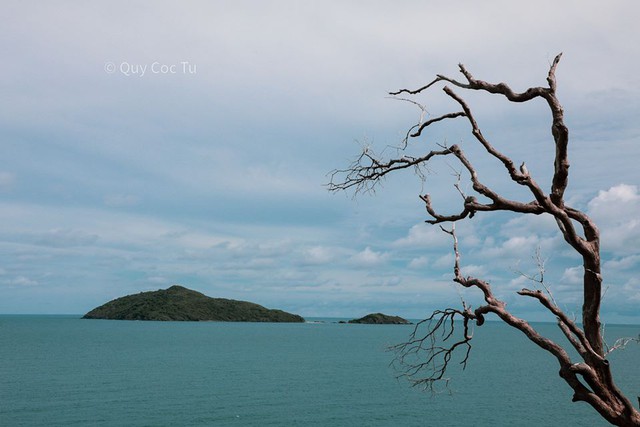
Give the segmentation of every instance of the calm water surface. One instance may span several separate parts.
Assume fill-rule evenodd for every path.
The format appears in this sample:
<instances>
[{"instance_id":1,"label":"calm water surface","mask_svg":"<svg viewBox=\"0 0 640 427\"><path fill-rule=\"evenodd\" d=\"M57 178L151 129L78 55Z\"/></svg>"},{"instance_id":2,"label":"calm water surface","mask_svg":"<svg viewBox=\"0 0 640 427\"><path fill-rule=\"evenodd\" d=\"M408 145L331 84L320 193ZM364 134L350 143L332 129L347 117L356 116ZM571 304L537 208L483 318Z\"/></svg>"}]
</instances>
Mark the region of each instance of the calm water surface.
<instances>
[{"instance_id":1,"label":"calm water surface","mask_svg":"<svg viewBox=\"0 0 640 427\"><path fill-rule=\"evenodd\" d=\"M407 338L411 326L342 325L331 322L296 324L146 322L82 320L75 316L0 316L0 426L464 426L606 426L586 404L572 404L570 389L558 378L556 363L515 332L500 323L490 323L476 330L471 360L466 370L452 369L451 394L441 394L434 397L395 379L395 372L388 366L393 356L384 349ZM634 399L640 392L640 347L633 346L610 357L620 386ZM608 326L607 335L612 342L617 336L638 336L639 326ZM540 331L558 337L553 324L537 324Z\"/></svg>"}]
</instances>

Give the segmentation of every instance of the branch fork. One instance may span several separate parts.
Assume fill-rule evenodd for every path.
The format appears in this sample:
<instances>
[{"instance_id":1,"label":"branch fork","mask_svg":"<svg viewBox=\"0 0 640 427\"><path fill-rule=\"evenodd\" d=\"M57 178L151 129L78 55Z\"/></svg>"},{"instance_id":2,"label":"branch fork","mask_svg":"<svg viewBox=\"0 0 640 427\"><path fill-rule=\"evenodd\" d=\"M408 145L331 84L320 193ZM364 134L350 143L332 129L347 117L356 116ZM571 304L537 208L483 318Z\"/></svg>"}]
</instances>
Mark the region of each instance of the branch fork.
<instances>
[{"instance_id":1,"label":"branch fork","mask_svg":"<svg viewBox=\"0 0 640 427\"><path fill-rule=\"evenodd\" d=\"M330 191L353 190L357 193L371 191L389 174L412 167L421 177L428 163L442 157L453 157L468 174L474 194L468 196L460 191L459 183L461 175L457 172L458 182L455 186L463 200L461 212L452 214L442 214L434 207L429 193L420 196L429 217L425 222L440 225L441 229L452 237L454 254L453 281L463 287L478 290L484 298L484 305L473 310L463 302L461 309L438 310L416 325L408 341L393 347L397 354L396 363L405 367L404 376L433 390L436 383L449 381L445 375L455 351L462 351L462 367L466 366L471 348L472 334L469 321L482 327L486 315L491 313L527 336L530 340L557 360L560 367L559 374L573 390L573 400L588 402L606 421L619 426L640 426L640 414L614 383L606 356L636 339L619 340L611 347L605 346L599 316L601 300L602 279L600 265L599 230L585 213L567 205L563 197L568 186L569 166L568 153L569 131L564 122L564 113L556 93L556 70L561 58L561 53L552 60L546 79L547 87L532 87L518 93L504 83L491 83L475 78L464 65L459 64L462 81L438 74L430 83L417 89L402 89L390 93L392 97L421 95L442 82L444 92L456 106L455 110L424 121L426 110L421 104L407 98L396 98L414 103L422 109L420 121L409 128L400 150L406 149L409 138L419 138L431 127L445 121L462 119L469 123L471 135L487 155L499 161L503 166L506 179L529 190L531 199L527 201L513 200L503 196L483 183L472 162L458 145L442 146L419 157L402 156L394 159L382 160L366 149L347 169L336 170L331 173ZM581 327L560 309L544 282L542 264L540 278L533 281L545 287L546 292L524 288L517 294L535 300L556 317L558 326L581 360L574 362L562 346L543 336L526 321L513 315L507 308L505 303L495 296L488 282L478 278L462 276L455 224L480 212L507 211L521 214L552 215L565 241L582 257L584 267ZM554 170L550 188L547 192L535 181L523 161L518 168L513 160L494 147L484 135L469 105L453 88L464 91L471 90L500 95L510 102L520 103L542 98L548 106L551 118L551 140L555 147ZM462 321L461 334L456 336L456 319ZM485 198L489 202L479 202L478 196ZM449 229L442 226L446 223L452 224Z\"/></svg>"}]
</instances>

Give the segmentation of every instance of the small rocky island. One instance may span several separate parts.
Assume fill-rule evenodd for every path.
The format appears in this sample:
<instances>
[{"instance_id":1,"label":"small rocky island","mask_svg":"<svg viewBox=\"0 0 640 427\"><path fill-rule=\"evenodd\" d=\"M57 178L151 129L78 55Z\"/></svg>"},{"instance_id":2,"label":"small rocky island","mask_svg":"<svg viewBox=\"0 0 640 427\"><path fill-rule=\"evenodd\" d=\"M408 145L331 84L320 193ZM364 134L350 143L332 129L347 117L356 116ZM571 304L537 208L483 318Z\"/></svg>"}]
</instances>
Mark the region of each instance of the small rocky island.
<instances>
[{"instance_id":1,"label":"small rocky island","mask_svg":"<svg viewBox=\"0 0 640 427\"><path fill-rule=\"evenodd\" d=\"M412 323L403 318L398 316L391 316L380 313L372 313L358 319L353 319L348 321L348 323L355 324L404 324L404 325Z\"/></svg>"},{"instance_id":2,"label":"small rocky island","mask_svg":"<svg viewBox=\"0 0 640 427\"><path fill-rule=\"evenodd\" d=\"M168 321L216 321L239 322L286 322L297 323L306 321L300 316L279 310L269 309L251 302L209 297L199 292L191 290L181 286L175 285L165 290L143 292L118 298L92 310L83 316L84 319L141 320Z\"/></svg>"}]
</instances>

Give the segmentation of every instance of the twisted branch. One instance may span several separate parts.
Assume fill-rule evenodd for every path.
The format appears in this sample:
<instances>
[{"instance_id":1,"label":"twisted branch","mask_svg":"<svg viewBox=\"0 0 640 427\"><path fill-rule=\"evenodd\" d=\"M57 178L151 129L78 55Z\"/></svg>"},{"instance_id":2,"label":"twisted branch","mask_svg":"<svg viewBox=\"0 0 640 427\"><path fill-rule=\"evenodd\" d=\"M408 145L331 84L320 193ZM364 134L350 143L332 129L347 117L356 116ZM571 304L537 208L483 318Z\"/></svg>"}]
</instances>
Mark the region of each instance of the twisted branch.
<instances>
[{"instance_id":1,"label":"twisted branch","mask_svg":"<svg viewBox=\"0 0 640 427\"><path fill-rule=\"evenodd\" d=\"M564 121L564 113L556 94L556 70L561 57L560 53L552 60L546 80L549 87L531 87L522 92L513 91L506 83L491 83L477 79L460 63L459 70L466 81L459 81L440 74L426 85L414 90L406 89L390 92L392 96L421 94L441 82L463 90L475 90L504 96L508 101L520 103L539 98L545 99L551 114L551 134L555 148L554 169L550 190L546 193L531 176L524 162L518 168L514 161L493 146L483 134L469 105L449 86L444 86L442 91L462 110L445 113L423 122L424 108L419 122L410 128L401 148L406 150L408 138L419 138L430 127L447 120L466 119L471 128L470 133L488 156L497 160L502 164L508 180L529 190L531 201L519 201L506 198L482 182L473 164L458 145L442 146L420 157L405 156L387 160L379 159L366 149L348 168L331 172L330 191L353 189L357 192L370 191L389 173L412 167L424 180L424 170L430 162L440 157L454 156L467 173L475 195L464 196L459 187L460 173L455 187L464 198L460 213L442 214L434 207L429 194L421 195L431 224L452 223L451 229L440 228L452 237L455 258L453 281L463 287L478 290L484 298L484 304L473 311L463 300L462 309L437 310L416 326L408 341L393 347L397 353L396 362L405 367L404 376L409 377L414 384L422 384L433 390L434 384L447 380L445 374L455 351L462 350L462 364L465 368L470 353L472 335L469 329L469 321L475 321L476 326L483 326L486 315L492 313L509 325L522 332L531 341L554 357L560 366L559 374L573 390L573 401L586 401L607 421L619 426L640 426L640 414L614 383L606 355L636 339L622 339L605 349L599 316L602 280L600 268L599 233L595 223L584 213L565 204L564 195L568 185L568 150L569 133ZM461 275L460 256L455 229L455 222L474 217L477 212L505 211L536 215L547 214L553 217L565 241L582 256L584 265L582 323L582 329L562 311L551 297L538 290L523 289L517 294L536 300L557 319L558 326L583 361L574 363L563 347L543 336L527 322L508 311L506 304L495 296L488 282L475 277ZM455 319L462 320L462 329L456 329ZM485 197L488 202L480 202L476 196ZM462 331L461 336L456 337L455 330ZM428 373L420 379L421 372Z\"/></svg>"}]
</instances>

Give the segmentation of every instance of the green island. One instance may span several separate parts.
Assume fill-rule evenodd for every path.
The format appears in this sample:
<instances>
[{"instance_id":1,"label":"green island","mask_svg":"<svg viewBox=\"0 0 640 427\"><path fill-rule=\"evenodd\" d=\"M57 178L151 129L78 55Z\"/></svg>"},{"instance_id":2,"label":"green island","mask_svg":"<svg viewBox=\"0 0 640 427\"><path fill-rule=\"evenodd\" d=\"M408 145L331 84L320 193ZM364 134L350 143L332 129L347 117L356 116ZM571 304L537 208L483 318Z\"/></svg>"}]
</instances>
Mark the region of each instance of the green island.
<instances>
[{"instance_id":1,"label":"green island","mask_svg":"<svg viewBox=\"0 0 640 427\"><path fill-rule=\"evenodd\" d=\"M301 316L274 309L268 309L260 305L250 302L219 298L211 298L201 293L178 285L174 285L165 290L149 291L117 298L88 312L82 319L140 320L161 321L212 321L235 322L283 322L298 323L306 321Z\"/></svg>"},{"instance_id":2,"label":"green island","mask_svg":"<svg viewBox=\"0 0 640 427\"><path fill-rule=\"evenodd\" d=\"M357 324L397 324L401 325L412 324L407 320L398 316L393 316L387 315L380 313L371 313L361 318L349 320L348 323Z\"/></svg>"}]
</instances>

